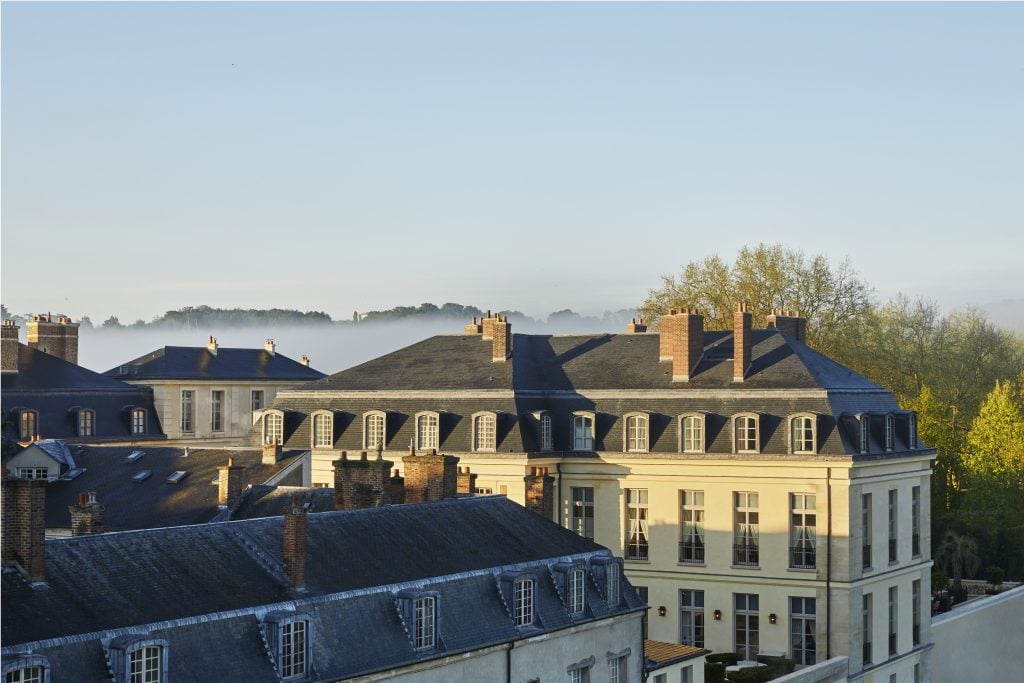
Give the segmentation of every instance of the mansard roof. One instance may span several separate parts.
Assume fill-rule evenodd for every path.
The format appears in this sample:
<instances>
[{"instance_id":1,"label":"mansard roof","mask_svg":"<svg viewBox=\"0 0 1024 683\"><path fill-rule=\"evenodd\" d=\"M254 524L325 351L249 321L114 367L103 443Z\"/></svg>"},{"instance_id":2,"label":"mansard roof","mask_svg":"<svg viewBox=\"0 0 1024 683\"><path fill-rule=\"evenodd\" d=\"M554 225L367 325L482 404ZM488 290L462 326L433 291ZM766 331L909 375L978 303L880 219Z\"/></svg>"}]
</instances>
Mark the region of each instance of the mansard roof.
<instances>
[{"instance_id":1,"label":"mansard roof","mask_svg":"<svg viewBox=\"0 0 1024 683\"><path fill-rule=\"evenodd\" d=\"M106 371L103 375L133 380L152 379L228 380L277 380L303 382L315 380L326 376L320 372L279 353L270 353L264 349L238 348L219 348L215 354L205 347L188 347L166 346Z\"/></svg>"}]
</instances>

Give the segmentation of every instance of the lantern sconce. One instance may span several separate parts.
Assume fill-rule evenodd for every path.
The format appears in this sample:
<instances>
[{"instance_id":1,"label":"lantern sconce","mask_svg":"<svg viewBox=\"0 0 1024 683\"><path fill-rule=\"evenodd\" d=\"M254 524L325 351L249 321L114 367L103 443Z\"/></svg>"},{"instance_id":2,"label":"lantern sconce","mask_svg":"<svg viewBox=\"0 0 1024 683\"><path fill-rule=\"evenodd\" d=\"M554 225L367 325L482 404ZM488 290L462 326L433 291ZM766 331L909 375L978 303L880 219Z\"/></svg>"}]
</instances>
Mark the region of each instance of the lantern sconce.
<instances>
[{"instance_id":1,"label":"lantern sconce","mask_svg":"<svg viewBox=\"0 0 1024 683\"><path fill-rule=\"evenodd\" d=\"M773 625L777 623L777 616L775 613L771 613L770 615L769 613L769 623Z\"/></svg>"},{"instance_id":2,"label":"lantern sconce","mask_svg":"<svg viewBox=\"0 0 1024 683\"><path fill-rule=\"evenodd\" d=\"M716 609L713 613L714 619L717 621L721 620L722 614L721 610L720 609Z\"/></svg>"},{"instance_id":3,"label":"lantern sconce","mask_svg":"<svg viewBox=\"0 0 1024 683\"><path fill-rule=\"evenodd\" d=\"M664 606L659 606L657 611L659 616L661 617L665 617L667 613L667 608Z\"/></svg>"}]
</instances>

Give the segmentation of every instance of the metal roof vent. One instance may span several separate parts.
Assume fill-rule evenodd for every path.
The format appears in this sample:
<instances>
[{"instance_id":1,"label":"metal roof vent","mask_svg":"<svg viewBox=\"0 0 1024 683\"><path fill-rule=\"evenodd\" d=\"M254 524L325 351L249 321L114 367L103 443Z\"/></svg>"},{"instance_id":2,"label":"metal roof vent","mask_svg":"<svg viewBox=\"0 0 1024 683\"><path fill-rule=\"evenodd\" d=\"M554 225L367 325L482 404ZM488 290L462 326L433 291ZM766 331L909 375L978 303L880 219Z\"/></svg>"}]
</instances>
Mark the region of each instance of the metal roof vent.
<instances>
[{"instance_id":1,"label":"metal roof vent","mask_svg":"<svg viewBox=\"0 0 1024 683\"><path fill-rule=\"evenodd\" d=\"M142 470L134 475L131 480L136 483L140 483L144 481L150 477L152 473L150 470Z\"/></svg>"},{"instance_id":2,"label":"metal roof vent","mask_svg":"<svg viewBox=\"0 0 1024 683\"><path fill-rule=\"evenodd\" d=\"M68 481L73 480L85 473L86 469L84 468L72 468L61 477L61 480L66 480Z\"/></svg>"},{"instance_id":3,"label":"metal roof vent","mask_svg":"<svg viewBox=\"0 0 1024 683\"><path fill-rule=\"evenodd\" d=\"M176 484L180 483L183 479L187 477L189 473L186 471L175 471L172 475L167 478L167 482L172 484Z\"/></svg>"},{"instance_id":4,"label":"metal roof vent","mask_svg":"<svg viewBox=\"0 0 1024 683\"><path fill-rule=\"evenodd\" d=\"M137 450L131 452L125 459L125 463L131 464L136 462L145 455L146 452Z\"/></svg>"}]
</instances>

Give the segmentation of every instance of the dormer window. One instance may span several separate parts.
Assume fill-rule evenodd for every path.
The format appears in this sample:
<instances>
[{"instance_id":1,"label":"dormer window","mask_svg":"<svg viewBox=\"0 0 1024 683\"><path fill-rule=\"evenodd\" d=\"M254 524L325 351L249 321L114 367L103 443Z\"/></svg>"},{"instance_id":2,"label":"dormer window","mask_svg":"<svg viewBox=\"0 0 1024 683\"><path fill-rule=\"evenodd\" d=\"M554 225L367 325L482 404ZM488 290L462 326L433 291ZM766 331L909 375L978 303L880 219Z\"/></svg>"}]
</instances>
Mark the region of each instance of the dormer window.
<instances>
[{"instance_id":1,"label":"dormer window","mask_svg":"<svg viewBox=\"0 0 1024 683\"><path fill-rule=\"evenodd\" d=\"M414 648L421 651L436 649L440 646L439 639L439 593L435 591L427 591L419 589L408 589L397 593L397 605L403 621L406 626Z\"/></svg>"},{"instance_id":2,"label":"dormer window","mask_svg":"<svg viewBox=\"0 0 1024 683\"><path fill-rule=\"evenodd\" d=\"M759 453L759 420L757 415L753 414L744 414L733 417L734 452L739 453Z\"/></svg>"},{"instance_id":3,"label":"dormer window","mask_svg":"<svg viewBox=\"0 0 1024 683\"><path fill-rule=\"evenodd\" d=\"M550 414L546 412L542 412L539 417L539 444L540 450L553 450L553 441L552 418Z\"/></svg>"},{"instance_id":4,"label":"dormer window","mask_svg":"<svg viewBox=\"0 0 1024 683\"><path fill-rule=\"evenodd\" d=\"M859 416L860 434L860 453L867 453L870 449L870 416L867 414L862 414Z\"/></svg>"},{"instance_id":5,"label":"dormer window","mask_svg":"<svg viewBox=\"0 0 1024 683\"><path fill-rule=\"evenodd\" d=\"M47 659L39 655L23 655L5 662L3 668L3 679L5 683L50 683L50 666Z\"/></svg>"},{"instance_id":6,"label":"dormer window","mask_svg":"<svg viewBox=\"0 0 1024 683\"><path fill-rule=\"evenodd\" d=\"M680 439L682 452L687 453L703 453L705 450L705 443L704 439L705 431L705 414L697 413L685 414L680 416Z\"/></svg>"},{"instance_id":7,"label":"dormer window","mask_svg":"<svg viewBox=\"0 0 1024 683\"><path fill-rule=\"evenodd\" d=\"M574 414L572 419L573 437L573 450L577 450L590 451L594 449L594 414L590 412L580 412Z\"/></svg>"},{"instance_id":8,"label":"dormer window","mask_svg":"<svg viewBox=\"0 0 1024 683\"><path fill-rule=\"evenodd\" d=\"M114 683L165 683L168 679L168 649L166 640L151 637L147 634L130 634L114 638L109 644L108 659L114 674Z\"/></svg>"},{"instance_id":9,"label":"dormer window","mask_svg":"<svg viewBox=\"0 0 1024 683\"><path fill-rule=\"evenodd\" d=\"M439 415L435 412L422 412L416 415L416 445L419 450L434 449L439 448Z\"/></svg>"},{"instance_id":10,"label":"dormer window","mask_svg":"<svg viewBox=\"0 0 1024 683\"><path fill-rule=\"evenodd\" d=\"M885 417L885 451L892 451L894 447L895 417L891 414L887 414Z\"/></svg>"},{"instance_id":11,"label":"dormer window","mask_svg":"<svg viewBox=\"0 0 1024 683\"><path fill-rule=\"evenodd\" d=\"M606 600L609 607L616 608L621 601L621 567L617 562L613 562L607 565L606 572Z\"/></svg>"},{"instance_id":12,"label":"dormer window","mask_svg":"<svg viewBox=\"0 0 1024 683\"><path fill-rule=\"evenodd\" d=\"M625 418L625 439L624 450L628 452L648 452L649 418L647 414L643 413L629 414Z\"/></svg>"},{"instance_id":13,"label":"dormer window","mask_svg":"<svg viewBox=\"0 0 1024 683\"><path fill-rule=\"evenodd\" d=\"M496 450L496 414L492 412L484 412L473 415L473 450L479 452L492 452Z\"/></svg>"},{"instance_id":14,"label":"dormer window","mask_svg":"<svg viewBox=\"0 0 1024 683\"><path fill-rule=\"evenodd\" d=\"M363 447L368 450L375 450L379 447L383 448L386 443L386 414L382 411L371 411L364 414L363 421L363 428L364 440Z\"/></svg>"},{"instance_id":15,"label":"dormer window","mask_svg":"<svg viewBox=\"0 0 1024 683\"><path fill-rule=\"evenodd\" d=\"M514 614L514 622L517 627L531 626L534 622L534 608L535 580L532 578L520 578L514 581L513 588Z\"/></svg>"},{"instance_id":16,"label":"dormer window","mask_svg":"<svg viewBox=\"0 0 1024 683\"><path fill-rule=\"evenodd\" d=\"M145 646L132 651L129 655L130 683L158 683L161 679L160 672L161 668L162 650L161 646Z\"/></svg>"},{"instance_id":17,"label":"dormer window","mask_svg":"<svg viewBox=\"0 0 1024 683\"><path fill-rule=\"evenodd\" d=\"M816 420L814 415L798 415L790 418L789 424L790 440L790 452L794 454L816 453Z\"/></svg>"},{"instance_id":18,"label":"dormer window","mask_svg":"<svg viewBox=\"0 0 1024 683\"><path fill-rule=\"evenodd\" d=\"M568 607L571 614L578 615L584 612L586 604L585 598L586 594L586 570L580 567L577 567L570 570L567 578L568 582L567 591Z\"/></svg>"},{"instance_id":19,"label":"dormer window","mask_svg":"<svg viewBox=\"0 0 1024 683\"><path fill-rule=\"evenodd\" d=\"M284 680L301 679L308 674L312 643L312 623L308 614L294 611L275 611L267 614L264 619L263 630L271 656L276 665L278 675Z\"/></svg>"},{"instance_id":20,"label":"dormer window","mask_svg":"<svg viewBox=\"0 0 1024 683\"><path fill-rule=\"evenodd\" d=\"M21 411L19 421L19 430L20 440L25 441L32 441L38 434L38 413L33 410L26 409Z\"/></svg>"},{"instance_id":21,"label":"dormer window","mask_svg":"<svg viewBox=\"0 0 1024 683\"><path fill-rule=\"evenodd\" d=\"M281 411L273 410L264 413L263 420L263 442L266 444L283 444L283 430L284 416Z\"/></svg>"},{"instance_id":22,"label":"dormer window","mask_svg":"<svg viewBox=\"0 0 1024 683\"><path fill-rule=\"evenodd\" d=\"M95 432L95 414L93 410L87 409L83 409L78 411L78 436L83 437L93 436Z\"/></svg>"},{"instance_id":23,"label":"dormer window","mask_svg":"<svg viewBox=\"0 0 1024 683\"><path fill-rule=\"evenodd\" d=\"M303 620L297 620L280 625L280 671L282 678L304 675L306 671L307 661L307 622Z\"/></svg>"},{"instance_id":24,"label":"dormer window","mask_svg":"<svg viewBox=\"0 0 1024 683\"><path fill-rule=\"evenodd\" d=\"M313 448L332 448L334 444L334 416L332 412L325 410L313 412L312 417Z\"/></svg>"},{"instance_id":25,"label":"dormer window","mask_svg":"<svg viewBox=\"0 0 1024 683\"><path fill-rule=\"evenodd\" d=\"M917 417L915 413L910 413L908 417L908 447L911 449L918 449Z\"/></svg>"},{"instance_id":26,"label":"dormer window","mask_svg":"<svg viewBox=\"0 0 1024 683\"><path fill-rule=\"evenodd\" d=\"M145 409L136 407L131 409L130 414L130 430L132 435L140 435L146 433L147 412Z\"/></svg>"}]
</instances>

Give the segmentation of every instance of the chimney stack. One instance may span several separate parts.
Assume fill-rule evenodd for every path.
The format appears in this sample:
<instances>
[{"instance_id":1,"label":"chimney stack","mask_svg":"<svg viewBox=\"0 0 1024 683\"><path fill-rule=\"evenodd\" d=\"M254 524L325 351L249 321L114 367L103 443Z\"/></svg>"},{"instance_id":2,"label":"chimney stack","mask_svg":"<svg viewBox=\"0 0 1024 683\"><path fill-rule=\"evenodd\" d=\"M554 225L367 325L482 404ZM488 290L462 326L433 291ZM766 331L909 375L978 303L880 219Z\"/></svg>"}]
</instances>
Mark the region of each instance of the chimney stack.
<instances>
[{"instance_id":1,"label":"chimney stack","mask_svg":"<svg viewBox=\"0 0 1024 683\"><path fill-rule=\"evenodd\" d=\"M733 382L743 382L751 364L752 356L752 346L751 313L747 311L747 303L740 303L734 316L734 337L733 341L734 351L734 361Z\"/></svg>"},{"instance_id":2,"label":"chimney stack","mask_svg":"<svg viewBox=\"0 0 1024 683\"><path fill-rule=\"evenodd\" d=\"M388 498L391 504L405 504L405 479L401 475L399 469L395 468L390 479L386 482L386 487Z\"/></svg>"},{"instance_id":3,"label":"chimney stack","mask_svg":"<svg viewBox=\"0 0 1024 683\"><path fill-rule=\"evenodd\" d=\"M79 494L79 504L70 506L72 535L76 536L98 534L103 532L103 517L105 508L97 502L95 492L84 492Z\"/></svg>"},{"instance_id":4,"label":"chimney stack","mask_svg":"<svg viewBox=\"0 0 1024 683\"><path fill-rule=\"evenodd\" d=\"M486 316L481 319L481 329L482 339L485 341L490 341L493 337L493 327L496 315L493 318L489 308L486 312Z\"/></svg>"},{"instance_id":5,"label":"chimney stack","mask_svg":"<svg viewBox=\"0 0 1024 683\"><path fill-rule=\"evenodd\" d=\"M218 501L220 506L233 507L242 491L242 479L239 471L244 468L233 465L233 459L229 457L227 465L218 467L219 477L219 497Z\"/></svg>"},{"instance_id":6,"label":"chimney stack","mask_svg":"<svg viewBox=\"0 0 1024 683\"><path fill-rule=\"evenodd\" d=\"M308 367L310 364L310 360L308 356L304 354L303 354L300 359L300 364Z\"/></svg>"},{"instance_id":7,"label":"chimney stack","mask_svg":"<svg viewBox=\"0 0 1024 683\"><path fill-rule=\"evenodd\" d=\"M674 332L677 322L676 313L676 309L670 309L667 314L663 314L660 318L659 323L659 361L672 360Z\"/></svg>"},{"instance_id":8,"label":"chimney stack","mask_svg":"<svg viewBox=\"0 0 1024 683\"><path fill-rule=\"evenodd\" d=\"M507 322L507 317L496 316L492 326L493 341L492 342L492 362L504 362L511 357L512 351L512 344L511 325Z\"/></svg>"},{"instance_id":9,"label":"chimney stack","mask_svg":"<svg viewBox=\"0 0 1024 683\"><path fill-rule=\"evenodd\" d=\"M273 339L266 339L264 349L269 355L274 356L276 349L276 345Z\"/></svg>"},{"instance_id":10,"label":"chimney stack","mask_svg":"<svg viewBox=\"0 0 1024 683\"><path fill-rule=\"evenodd\" d=\"M478 475L470 472L470 467L457 467L457 493L462 494L474 494L476 487L475 483Z\"/></svg>"},{"instance_id":11,"label":"chimney stack","mask_svg":"<svg viewBox=\"0 0 1024 683\"><path fill-rule=\"evenodd\" d=\"M305 587L305 571L307 536L307 508L302 504L300 496L293 496L291 505L284 515L283 532L283 572L286 584L302 592Z\"/></svg>"},{"instance_id":12,"label":"chimney stack","mask_svg":"<svg viewBox=\"0 0 1024 683\"><path fill-rule=\"evenodd\" d=\"M211 335L208 340L207 348L210 353L215 356L217 355L218 347L218 343L216 338Z\"/></svg>"},{"instance_id":13,"label":"chimney stack","mask_svg":"<svg viewBox=\"0 0 1024 683\"><path fill-rule=\"evenodd\" d=\"M688 382L703 354L703 316L697 313L696 309L687 309L674 317L671 351L673 368L672 373L673 381Z\"/></svg>"},{"instance_id":14,"label":"chimney stack","mask_svg":"<svg viewBox=\"0 0 1024 683\"><path fill-rule=\"evenodd\" d=\"M780 334L796 340L802 343L806 343L806 319L800 315L799 311L786 310L773 308L770 314L766 316L766 326L769 328L774 328L778 330Z\"/></svg>"},{"instance_id":15,"label":"chimney stack","mask_svg":"<svg viewBox=\"0 0 1024 683\"><path fill-rule=\"evenodd\" d=\"M474 316L471 324L467 324L464 329L466 335L475 335L482 334L482 324L478 323L478 320L476 316Z\"/></svg>"},{"instance_id":16,"label":"chimney stack","mask_svg":"<svg viewBox=\"0 0 1024 683\"><path fill-rule=\"evenodd\" d=\"M630 323L626 326L626 334L635 334L644 333L647 331L647 327L642 318L633 318Z\"/></svg>"},{"instance_id":17,"label":"chimney stack","mask_svg":"<svg viewBox=\"0 0 1024 683\"><path fill-rule=\"evenodd\" d=\"M349 460L347 451L342 451L340 459L333 461L335 498L335 510L347 510L374 507L391 503L389 480L389 474L394 463L380 458L369 460L366 451L361 451L359 461Z\"/></svg>"},{"instance_id":18,"label":"chimney stack","mask_svg":"<svg viewBox=\"0 0 1024 683\"><path fill-rule=\"evenodd\" d=\"M549 520L553 520L554 514L554 477L549 475L547 467L531 467L528 475L524 477L526 509L536 513Z\"/></svg>"},{"instance_id":19,"label":"chimney stack","mask_svg":"<svg viewBox=\"0 0 1024 683\"><path fill-rule=\"evenodd\" d=\"M2 352L2 372L7 373L17 373L19 368L19 327L14 320L4 320L0 326L0 352Z\"/></svg>"},{"instance_id":20,"label":"chimney stack","mask_svg":"<svg viewBox=\"0 0 1024 683\"><path fill-rule=\"evenodd\" d=\"M47 312L46 316L36 315L27 323L27 341L29 347L60 358L70 363L77 364L78 360L78 324L72 323L70 317L59 315L55 322L51 314Z\"/></svg>"},{"instance_id":21,"label":"chimney stack","mask_svg":"<svg viewBox=\"0 0 1024 683\"><path fill-rule=\"evenodd\" d=\"M425 455L416 455L414 450L410 447L410 454L403 458L403 470L405 474L405 502L410 503L428 502L453 497L457 493L458 457L437 454L435 448Z\"/></svg>"},{"instance_id":22,"label":"chimney stack","mask_svg":"<svg viewBox=\"0 0 1024 683\"><path fill-rule=\"evenodd\" d=\"M45 502L46 480L9 478L4 464L0 492L0 510L3 525L2 544L2 562L4 566L14 566L33 583L45 581Z\"/></svg>"}]
</instances>

